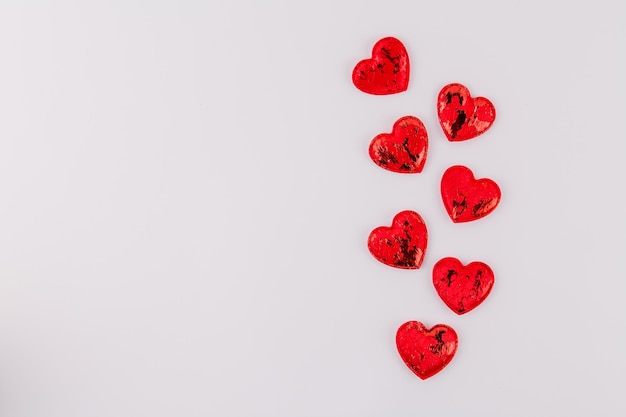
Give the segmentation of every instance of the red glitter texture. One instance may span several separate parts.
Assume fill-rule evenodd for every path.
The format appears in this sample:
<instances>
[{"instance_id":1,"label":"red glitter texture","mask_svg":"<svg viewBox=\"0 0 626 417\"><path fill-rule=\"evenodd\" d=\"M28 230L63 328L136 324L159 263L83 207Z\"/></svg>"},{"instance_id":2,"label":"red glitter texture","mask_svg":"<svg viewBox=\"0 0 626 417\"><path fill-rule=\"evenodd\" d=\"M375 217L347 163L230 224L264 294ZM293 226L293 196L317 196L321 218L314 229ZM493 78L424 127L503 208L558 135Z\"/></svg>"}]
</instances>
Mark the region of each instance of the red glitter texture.
<instances>
[{"instance_id":1,"label":"red glitter texture","mask_svg":"<svg viewBox=\"0 0 626 417\"><path fill-rule=\"evenodd\" d=\"M385 264L394 267L406 269L417 269L421 266L427 245L427 231L425 223L419 214L413 211L404 211L397 214L394 218L391 227L382 226L375 229L370 233L368 241L368 248L371 253L376 259Z\"/></svg>"},{"instance_id":2,"label":"red glitter texture","mask_svg":"<svg viewBox=\"0 0 626 417\"><path fill-rule=\"evenodd\" d=\"M416 375L422 379L426 379L434 375L443 369L453 358L458 346L458 337L454 329L446 325L440 324L434 326L429 330L420 322L414 321L410 321L400 326L396 335L396 341L398 352L405 363Z\"/></svg>"},{"instance_id":3,"label":"red glitter texture","mask_svg":"<svg viewBox=\"0 0 626 417\"><path fill-rule=\"evenodd\" d=\"M449 141L462 141L474 138L488 130L494 121L496 114L494 105L487 99L482 97L471 98L469 90L464 86L456 83L445 86L439 93L437 106L438 114L441 126Z\"/></svg>"},{"instance_id":4,"label":"red glitter texture","mask_svg":"<svg viewBox=\"0 0 626 417\"><path fill-rule=\"evenodd\" d=\"M428 143L428 137L427 132L423 124L418 118L410 116L405 116L396 121L393 127L391 134L383 133L376 136L372 141L369 148L369 154L372 160L378 165L383 168L394 172L403 173L418 173L422 171L426 160Z\"/></svg>"},{"instance_id":5,"label":"red glitter texture","mask_svg":"<svg viewBox=\"0 0 626 417\"><path fill-rule=\"evenodd\" d=\"M472 262L465 267L457 258L447 257L439 261L434 265L432 276L434 286L437 292L446 305L455 312L460 315L469 312L483 302L490 292L494 282L494 275L492 270L487 264L480 262Z\"/></svg>"},{"instance_id":6,"label":"red glitter texture","mask_svg":"<svg viewBox=\"0 0 626 417\"><path fill-rule=\"evenodd\" d=\"M409 77L409 61L408 54L405 47L398 39L392 37L388 37L378 41L373 47L372 58L363 60L358 63L353 70L352 79L355 86L360 90L366 93L377 95L385 95L397 93L405 91L408 87Z\"/></svg>"},{"instance_id":7,"label":"red glitter texture","mask_svg":"<svg viewBox=\"0 0 626 417\"><path fill-rule=\"evenodd\" d=\"M493 211L499 203L501 198L501 192L499 187L495 182L490 179L481 179L475 180L472 171L466 167L462 166L454 166L447 169L443 175L441 182L441 192L444 205L451 219L456 223L472 221L484 217Z\"/></svg>"}]
</instances>

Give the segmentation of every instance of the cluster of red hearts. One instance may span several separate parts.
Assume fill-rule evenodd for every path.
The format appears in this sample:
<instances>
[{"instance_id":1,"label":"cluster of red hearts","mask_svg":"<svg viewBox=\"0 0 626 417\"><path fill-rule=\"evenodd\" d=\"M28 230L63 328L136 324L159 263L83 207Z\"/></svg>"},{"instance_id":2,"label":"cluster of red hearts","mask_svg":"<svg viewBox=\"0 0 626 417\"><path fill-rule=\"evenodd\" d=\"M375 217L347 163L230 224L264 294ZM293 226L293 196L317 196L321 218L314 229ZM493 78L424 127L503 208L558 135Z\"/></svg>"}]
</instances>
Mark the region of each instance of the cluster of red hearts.
<instances>
[{"instance_id":1,"label":"cluster of red hearts","mask_svg":"<svg viewBox=\"0 0 626 417\"><path fill-rule=\"evenodd\" d=\"M439 372L452 360L458 345L458 335L449 325L439 324L429 328L417 321L410 321L399 326L396 337L397 349L404 362L420 378L425 379ZM379 261L392 267L407 269L417 269L421 267L426 252L428 237L426 223L417 212L408 210L397 213L390 227L382 226L375 229L369 234L368 247L370 252ZM494 282L494 273L488 265L482 262L474 262L464 265L456 258L448 257L435 262L432 273L434 287L445 304L457 314L464 314L477 307L489 294ZM406 116L396 121L390 133L379 134L371 141L369 152L371 159L380 167L397 173L414 174L422 172L427 157L428 135L425 126L418 117ZM490 179L476 179L470 169L464 166L452 166L444 172L441 181L441 193L444 207L454 223L474 221L485 217L495 209L502 197L498 185ZM450 142L470 140L487 131L495 119L495 108L487 98L473 97L465 86L456 83L444 86L437 97L437 110L441 128ZM388 95L402 92L408 89L410 70L409 58L405 47L399 40L389 37L376 42L371 58L360 61L354 69L352 78L355 86L363 92L376 95Z\"/></svg>"}]
</instances>

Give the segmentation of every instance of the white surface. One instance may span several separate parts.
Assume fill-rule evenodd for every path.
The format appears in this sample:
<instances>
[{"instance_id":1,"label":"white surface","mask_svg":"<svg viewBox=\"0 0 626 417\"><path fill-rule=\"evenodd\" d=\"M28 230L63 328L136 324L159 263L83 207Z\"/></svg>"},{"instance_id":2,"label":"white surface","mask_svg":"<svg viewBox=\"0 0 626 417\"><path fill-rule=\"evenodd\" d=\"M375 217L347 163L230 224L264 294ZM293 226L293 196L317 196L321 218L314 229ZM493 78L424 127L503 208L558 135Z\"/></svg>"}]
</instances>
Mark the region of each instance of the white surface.
<instances>
[{"instance_id":1,"label":"white surface","mask_svg":"<svg viewBox=\"0 0 626 417\"><path fill-rule=\"evenodd\" d=\"M624 83L624 32L616 2L374 1L253 4L209 1L32 2L4 0L0 5L0 411L2 417L143 416L413 416L417 415L512 416L626 416L623 394L626 278L618 261L624 257ZM460 335L459 351L449 367L424 382L407 370L395 351L395 329L406 320L451 324ZM366 250L367 234L405 208L419 211L428 223L430 242L423 267L417 271L394 270L375 261ZM495 288L482 306L458 318L438 298L430 281L431 266L444 255L489 262L496 274ZM373 135L388 130L398 117L410 114L421 118L430 133L429 159L422 175L405 176L384 171L368 160L367 147ZM469 165L477 176L494 178L504 191L501 206L487 218L468 224L452 224L439 198L439 179L446 167L458 163ZM493 101L499 114L493 129L474 141L448 143L438 125L434 103L440 87L458 81ZM349 81L354 63L369 55L375 41L390 34L402 40L410 53L412 72L408 92L379 98L359 92Z\"/></svg>"}]
</instances>

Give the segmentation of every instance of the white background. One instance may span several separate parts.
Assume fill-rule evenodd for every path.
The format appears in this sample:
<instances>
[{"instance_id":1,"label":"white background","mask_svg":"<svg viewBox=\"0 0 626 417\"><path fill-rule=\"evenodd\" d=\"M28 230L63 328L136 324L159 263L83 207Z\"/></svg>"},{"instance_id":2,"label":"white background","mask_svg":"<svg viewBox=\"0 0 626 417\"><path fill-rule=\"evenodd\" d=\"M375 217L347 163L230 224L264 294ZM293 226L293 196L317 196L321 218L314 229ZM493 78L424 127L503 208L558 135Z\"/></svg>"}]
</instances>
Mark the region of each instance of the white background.
<instances>
[{"instance_id":1,"label":"white background","mask_svg":"<svg viewBox=\"0 0 626 417\"><path fill-rule=\"evenodd\" d=\"M624 416L625 336L624 199L624 28L616 1L352 1L274 2L178 1L42 2L0 1L0 417L201 416L451 416ZM395 352L395 330L407 320L451 324L459 334L459 352L448 367L425 382L414 376ZM406 208L418 211L428 224L430 240L423 267L416 271L395 270L374 260L365 247L369 232ZM457 317L437 296L431 284L431 266L444 255L490 263L497 276L490 298L469 314ZM468 224L452 224L438 195L440 174L451 164L469 165L477 176L494 178L503 190L503 202L489 217ZM438 125L434 103L440 87L455 81L492 100L499 112L494 126L480 138L462 143L448 143ZM430 134L429 156L422 175L402 175L384 171L368 159L369 140L406 114L421 118ZM353 65L367 57L378 38L398 36L409 50L412 71L408 92L389 96L370 96L355 89L350 78Z\"/></svg>"}]
</instances>

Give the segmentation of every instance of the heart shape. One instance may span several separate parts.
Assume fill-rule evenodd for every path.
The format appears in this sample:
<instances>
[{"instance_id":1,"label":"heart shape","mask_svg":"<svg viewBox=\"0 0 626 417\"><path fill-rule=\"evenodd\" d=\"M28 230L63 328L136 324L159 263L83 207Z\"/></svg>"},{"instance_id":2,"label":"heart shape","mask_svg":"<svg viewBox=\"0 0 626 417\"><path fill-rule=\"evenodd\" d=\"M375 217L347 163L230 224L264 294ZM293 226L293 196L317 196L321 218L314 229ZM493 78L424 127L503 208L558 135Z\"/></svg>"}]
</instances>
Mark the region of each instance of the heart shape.
<instances>
[{"instance_id":1,"label":"heart shape","mask_svg":"<svg viewBox=\"0 0 626 417\"><path fill-rule=\"evenodd\" d=\"M409 61L408 54L405 47L398 39L391 37L380 39L374 46L372 52L372 58L363 60L358 63L353 70L352 79L355 86L363 92L375 95L385 95L397 93L405 91L408 87L409 77Z\"/></svg>"},{"instance_id":2,"label":"heart shape","mask_svg":"<svg viewBox=\"0 0 626 417\"><path fill-rule=\"evenodd\" d=\"M483 133L491 126L495 119L496 114L494 105L487 99L483 97L472 98L468 89L464 86L457 83L446 85L439 93L437 106L438 114L441 126L449 141L462 141L474 138Z\"/></svg>"},{"instance_id":3,"label":"heart shape","mask_svg":"<svg viewBox=\"0 0 626 417\"><path fill-rule=\"evenodd\" d=\"M444 205L451 219L456 223L472 221L484 217L493 211L499 203L501 198L501 192L499 186L492 180L487 178L475 180L472 171L468 168L464 166L454 166L447 169L443 175L441 182L441 192Z\"/></svg>"},{"instance_id":4,"label":"heart shape","mask_svg":"<svg viewBox=\"0 0 626 417\"><path fill-rule=\"evenodd\" d=\"M458 344L458 337L454 329L446 325L440 324L434 326L428 330L421 322L413 321L409 321L400 326L396 335L396 343L399 354L407 366L419 377L424 380L434 375L443 369L452 359L456 352Z\"/></svg>"},{"instance_id":5,"label":"heart shape","mask_svg":"<svg viewBox=\"0 0 626 417\"><path fill-rule=\"evenodd\" d=\"M435 264L433 268L432 277L434 286L437 292L446 305L455 312L460 315L469 312L483 302L489 294L494 283L494 274L491 268L486 264L482 262L472 262L465 266L457 259L452 257L448 257L442 259Z\"/></svg>"},{"instance_id":6,"label":"heart shape","mask_svg":"<svg viewBox=\"0 0 626 417\"><path fill-rule=\"evenodd\" d=\"M418 173L422 171L426 160L428 144L428 137L426 129L420 119L412 116L405 116L395 122L391 134L383 133L376 136L372 141L369 148L369 154L372 160L378 165L383 168L394 172L403 173Z\"/></svg>"},{"instance_id":7,"label":"heart shape","mask_svg":"<svg viewBox=\"0 0 626 417\"><path fill-rule=\"evenodd\" d=\"M382 226L375 229L370 233L368 241L368 248L371 253L376 259L385 264L394 267L405 269L418 269L422 264L427 244L427 231L426 226L421 216L417 213L413 211L404 211L399 213L394 217L391 227Z\"/></svg>"}]
</instances>

